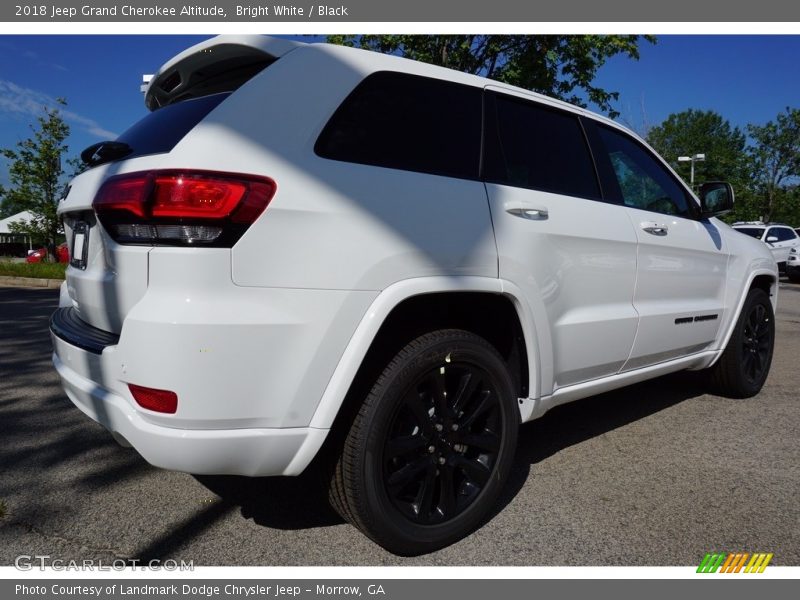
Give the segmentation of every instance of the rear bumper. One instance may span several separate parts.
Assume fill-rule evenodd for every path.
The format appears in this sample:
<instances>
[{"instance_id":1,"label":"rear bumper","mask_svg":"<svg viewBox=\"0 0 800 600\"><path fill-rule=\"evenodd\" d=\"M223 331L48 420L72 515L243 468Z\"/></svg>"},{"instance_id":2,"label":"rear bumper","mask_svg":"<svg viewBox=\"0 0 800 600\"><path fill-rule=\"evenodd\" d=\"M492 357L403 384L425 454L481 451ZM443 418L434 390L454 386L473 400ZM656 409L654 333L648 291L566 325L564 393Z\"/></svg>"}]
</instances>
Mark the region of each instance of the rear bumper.
<instances>
[{"instance_id":1,"label":"rear bumper","mask_svg":"<svg viewBox=\"0 0 800 600\"><path fill-rule=\"evenodd\" d=\"M119 341L119 336L93 327L81 321L73 307L65 306L56 310L50 318L50 329L53 335L67 342L71 345L95 354L101 354L104 349L109 346L115 346Z\"/></svg>"},{"instance_id":2,"label":"rear bumper","mask_svg":"<svg viewBox=\"0 0 800 600\"><path fill-rule=\"evenodd\" d=\"M79 409L111 432L121 443L133 446L148 462L159 467L198 474L229 474L255 476L300 474L316 454L329 429L311 426L311 421L349 340L376 293L329 290L298 290L238 287L223 276L210 281L210 273L225 272L220 265L207 271L183 268L178 257L163 270L151 268L150 285L145 295L127 314L118 337L81 321L67 294L51 322L53 361L68 397ZM136 404L127 384L172 391L179 397L176 414L155 413Z\"/></svg>"},{"instance_id":3,"label":"rear bumper","mask_svg":"<svg viewBox=\"0 0 800 600\"><path fill-rule=\"evenodd\" d=\"M132 446L148 462L157 467L197 474L227 474L251 476L278 475L298 475L315 455L327 435L327 430L312 428L257 428L194 430L173 428L151 423L134 405L132 398L81 375L79 371L89 370L100 374L103 370L101 356L71 345L53 334L53 362L67 396L81 411L110 431L118 442L126 446Z\"/></svg>"}]
</instances>

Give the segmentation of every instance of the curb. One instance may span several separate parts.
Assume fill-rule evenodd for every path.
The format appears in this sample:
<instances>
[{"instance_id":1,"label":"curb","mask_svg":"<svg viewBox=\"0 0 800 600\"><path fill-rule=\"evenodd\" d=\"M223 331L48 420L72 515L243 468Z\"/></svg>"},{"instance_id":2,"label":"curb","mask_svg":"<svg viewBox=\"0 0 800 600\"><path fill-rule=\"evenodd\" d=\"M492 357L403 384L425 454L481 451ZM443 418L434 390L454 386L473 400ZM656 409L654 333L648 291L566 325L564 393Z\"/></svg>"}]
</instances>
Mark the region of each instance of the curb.
<instances>
[{"instance_id":1,"label":"curb","mask_svg":"<svg viewBox=\"0 0 800 600\"><path fill-rule=\"evenodd\" d=\"M0 276L0 286L32 287L36 288L59 289L64 280L60 279L51 279L35 278L11 276Z\"/></svg>"}]
</instances>

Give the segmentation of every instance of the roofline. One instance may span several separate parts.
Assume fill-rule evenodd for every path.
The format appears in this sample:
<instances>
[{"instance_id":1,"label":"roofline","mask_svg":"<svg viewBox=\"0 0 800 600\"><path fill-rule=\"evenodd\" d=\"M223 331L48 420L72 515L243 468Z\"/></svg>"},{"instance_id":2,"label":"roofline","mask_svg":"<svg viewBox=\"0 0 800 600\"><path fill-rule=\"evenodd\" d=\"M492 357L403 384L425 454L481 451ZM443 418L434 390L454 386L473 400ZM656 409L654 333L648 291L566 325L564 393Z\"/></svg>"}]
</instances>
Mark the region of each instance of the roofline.
<instances>
[{"instance_id":1,"label":"roofline","mask_svg":"<svg viewBox=\"0 0 800 600\"><path fill-rule=\"evenodd\" d=\"M372 72L381 70L380 63L387 65L388 69L413 74L425 71L431 76L483 88L491 87L530 98L557 108L589 118L633 136L649 149L659 155L642 136L629 128L605 116L590 110L550 96L481 76L407 58L348 46L337 45L324 42L304 43L258 34L226 35L219 35L199 43L183 51L165 63L150 80L145 97L146 106L150 95L150 89L160 76L191 55L221 44L237 44L257 49L277 58L297 48L311 48L330 54L360 54L369 57ZM672 171L675 176L680 177L664 159L664 164Z\"/></svg>"}]
</instances>

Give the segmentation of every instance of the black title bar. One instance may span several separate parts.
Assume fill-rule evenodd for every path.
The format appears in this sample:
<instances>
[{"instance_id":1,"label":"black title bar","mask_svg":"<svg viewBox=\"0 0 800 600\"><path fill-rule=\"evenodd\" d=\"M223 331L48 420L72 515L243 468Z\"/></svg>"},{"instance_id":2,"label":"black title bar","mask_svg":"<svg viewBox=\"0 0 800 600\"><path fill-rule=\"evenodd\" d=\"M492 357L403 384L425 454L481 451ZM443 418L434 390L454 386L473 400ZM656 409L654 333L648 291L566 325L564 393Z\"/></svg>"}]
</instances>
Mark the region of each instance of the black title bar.
<instances>
[{"instance_id":1,"label":"black title bar","mask_svg":"<svg viewBox=\"0 0 800 600\"><path fill-rule=\"evenodd\" d=\"M494 0L487 2L472 0L403 0L395 2L376 0L345 0L320 3L302 2L252 2L232 0L204 0L186 3L173 0L130 0L123 2L103 0L60 0L56 2L17 2L0 5L0 22L22 23L59 22L250 22L270 23L291 22L443 22L451 23L528 22L794 22L800 21L800 3L783 0L762 0L755 2L740 0L676 0L664 1L622 0L572 0L529 2L517 0Z\"/></svg>"}]
</instances>

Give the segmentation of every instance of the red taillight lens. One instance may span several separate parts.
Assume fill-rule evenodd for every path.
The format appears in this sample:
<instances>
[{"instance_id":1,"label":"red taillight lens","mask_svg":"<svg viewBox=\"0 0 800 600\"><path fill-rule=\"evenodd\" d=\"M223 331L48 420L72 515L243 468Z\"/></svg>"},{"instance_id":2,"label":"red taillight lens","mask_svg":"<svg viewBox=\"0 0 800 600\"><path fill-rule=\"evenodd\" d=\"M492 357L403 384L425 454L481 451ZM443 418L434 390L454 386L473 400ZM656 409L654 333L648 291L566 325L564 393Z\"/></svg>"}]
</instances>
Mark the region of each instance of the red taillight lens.
<instances>
[{"instance_id":1,"label":"red taillight lens","mask_svg":"<svg viewBox=\"0 0 800 600\"><path fill-rule=\"evenodd\" d=\"M144 217L144 203L150 184L149 179L145 176L124 176L111 179L102 186L93 203L96 210L99 206L104 212L115 211L128 211L139 217Z\"/></svg>"},{"instance_id":2,"label":"red taillight lens","mask_svg":"<svg viewBox=\"0 0 800 600\"><path fill-rule=\"evenodd\" d=\"M206 178L190 178L179 176L159 176L155 178L155 188L153 194L152 217L202 218L223 218L229 216L238 205L248 190L247 185L237 181L217 180Z\"/></svg>"},{"instance_id":3,"label":"red taillight lens","mask_svg":"<svg viewBox=\"0 0 800 600\"><path fill-rule=\"evenodd\" d=\"M178 399L176 393L169 391L144 387L132 384L127 384L136 402L142 407L152 411L171 414L176 413Z\"/></svg>"},{"instance_id":4,"label":"red taillight lens","mask_svg":"<svg viewBox=\"0 0 800 600\"><path fill-rule=\"evenodd\" d=\"M97 216L111 236L120 243L138 243L180 245L232 246L267 207L277 189L272 179L235 174L188 170L163 170L115 176L106 181L99 191L93 203Z\"/></svg>"}]
</instances>

